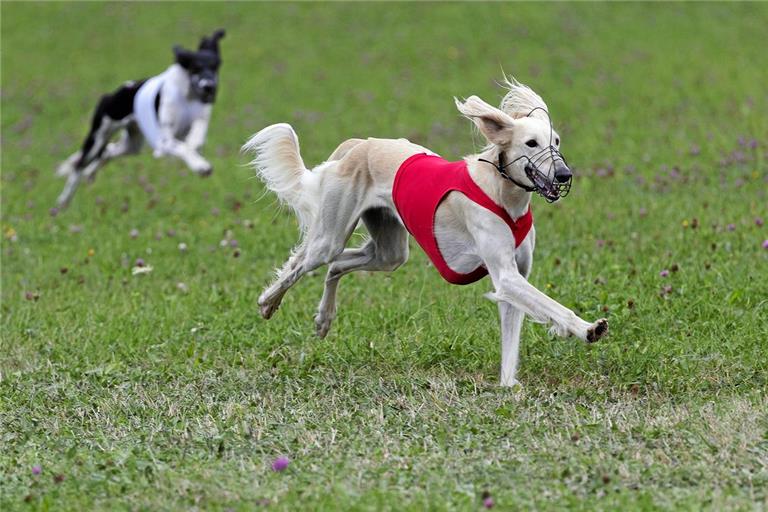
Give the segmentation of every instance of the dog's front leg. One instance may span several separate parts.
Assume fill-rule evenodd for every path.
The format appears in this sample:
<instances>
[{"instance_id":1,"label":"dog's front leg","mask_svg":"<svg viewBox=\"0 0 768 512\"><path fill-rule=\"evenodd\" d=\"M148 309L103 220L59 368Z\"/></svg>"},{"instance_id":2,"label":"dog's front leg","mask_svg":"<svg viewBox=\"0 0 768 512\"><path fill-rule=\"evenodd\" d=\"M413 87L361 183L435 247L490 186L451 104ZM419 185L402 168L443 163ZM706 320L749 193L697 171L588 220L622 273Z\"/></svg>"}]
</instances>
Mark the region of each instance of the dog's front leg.
<instances>
[{"instance_id":1,"label":"dog's front leg","mask_svg":"<svg viewBox=\"0 0 768 512\"><path fill-rule=\"evenodd\" d=\"M155 151L155 156L171 155L182 160L189 169L198 174L205 176L210 175L212 171L212 165L194 149L185 143L176 139L171 136L164 135L160 143L158 150Z\"/></svg>"},{"instance_id":2,"label":"dog's front leg","mask_svg":"<svg viewBox=\"0 0 768 512\"><path fill-rule=\"evenodd\" d=\"M199 154L196 148L185 141L177 139L175 133L174 120L179 118L178 106L171 102L161 101L160 109L158 113L159 130L160 132L158 144L154 152L155 157L170 155L182 160L189 169L198 174L205 176L210 175L212 168L211 164ZM190 132L194 127L193 144L201 137L204 139L207 128L207 120L204 126L191 127ZM204 110L202 119L206 118Z\"/></svg>"},{"instance_id":3,"label":"dog's front leg","mask_svg":"<svg viewBox=\"0 0 768 512\"><path fill-rule=\"evenodd\" d=\"M557 334L564 337L573 335L587 342L594 342L607 333L608 325L604 318L594 323L590 323L580 318L572 311L546 295L533 286L521 275L515 270L508 269L500 273L494 281L496 292L488 295L491 299L505 302L525 312L536 322L552 324L552 330Z\"/></svg>"},{"instance_id":4,"label":"dog's front leg","mask_svg":"<svg viewBox=\"0 0 768 512\"><path fill-rule=\"evenodd\" d=\"M206 105L201 115L192 121L191 126L186 138L186 144L195 151L199 152L205 142L210 119L211 111L210 105Z\"/></svg>"},{"instance_id":5,"label":"dog's front leg","mask_svg":"<svg viewBox=\"0 0 768 512\"><path fill-rule=\"evenodd\" d=\"M516 379L519 357L520 335L524 317L524 313L520 310L505 302L498 302L501 324L502 351L501 360L501 375L500 382L502 386L512 387L520 383Z\"/></svg>"},{"instance_id":6,"label":"dog's front leg","mask_svg":"<svg viewBox=\"0 0 768 512\"><path fill-rule=\"evenodd\" d=\"M530 284L518 270L515 255L515 243L507 227L500 220L483 214L470 217L470 232L474 240L478 254L484 262L493 282L496 291L488 296L493 300L506 303L530 316L534 321L551 324L554 332L563 337L573 335L592 343L607 333L607 322L603 319L593 324L585 321L577 316L574 312L549 297Z\"/></svg>"}]
</instances>

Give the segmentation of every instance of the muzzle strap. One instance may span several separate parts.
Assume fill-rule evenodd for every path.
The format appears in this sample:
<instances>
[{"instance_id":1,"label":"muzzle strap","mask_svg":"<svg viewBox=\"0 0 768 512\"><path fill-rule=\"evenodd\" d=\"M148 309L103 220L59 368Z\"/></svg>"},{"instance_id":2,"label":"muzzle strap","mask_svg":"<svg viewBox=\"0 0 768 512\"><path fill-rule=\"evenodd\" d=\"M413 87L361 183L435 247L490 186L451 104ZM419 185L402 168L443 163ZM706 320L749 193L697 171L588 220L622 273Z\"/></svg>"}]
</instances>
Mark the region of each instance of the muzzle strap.
<instances>
[{"instance_id":1,"label":"muzzle strap","mask_svg":"<svg viewBox=\"0 0 768 512\"><path fill-rule=\"evenodd\" d=\"M498 164L484 159L478 160L494 166L501 176L527 192L535 192L551 203L567 195L571 189L572 179L562 182L556 180L554 174L557 164L561 163L567 167L567 163L564 157L552 143L553 132L552 123L550 118L550 142L548 146L543 148L531 157L523 155L507 163L505 159L505 154L502 149L498 154ZM506 171L507 167L523 159L527 161L524 168L524 172L532 185L527 185L519 182ZM538 106L528 113L528 117L537 110L542 110L549 117L548 111ZM546 165L549 175L541 171L542 166Z\"/></svg>"},{"instance_id":2,"label":"muzzle strap","mask_svg":"<svg viewBox=\"0 0 768 512\"><path fill-rule=\"evenodd\" d=\"M479 161L487 163L493 166L498 171L502 178L506 179L527 192L532 192L536 191L536 187L529 186L521 183L508 174L505 169L507 164L504 163L504 153L502 150L499 154L499 159L498 164L484 159L479 159Z\"/></svg>"}]
</instances>

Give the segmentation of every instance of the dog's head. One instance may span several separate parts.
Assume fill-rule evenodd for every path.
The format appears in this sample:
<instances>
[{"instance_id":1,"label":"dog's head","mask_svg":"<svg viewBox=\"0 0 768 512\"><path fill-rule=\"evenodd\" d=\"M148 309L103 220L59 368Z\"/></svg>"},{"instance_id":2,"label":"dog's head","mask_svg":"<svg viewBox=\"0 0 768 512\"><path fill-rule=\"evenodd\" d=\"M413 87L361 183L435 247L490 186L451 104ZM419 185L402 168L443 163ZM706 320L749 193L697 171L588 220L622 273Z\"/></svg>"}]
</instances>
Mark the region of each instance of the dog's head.
<instances>
[{"instance_id":1,"label":"dog's head","mask_svg":"<svg viewBox=\"0 0 768 512\"><path fill-rule=\"evenodd\" d=\"M560 137L549 121L549 117L544 107L533 105L531 111L520 115L510 114L494 107L475 96L471 96L463 102L456 100L457 109L473 122L498 154L498 163L492 162L503 176L524 189L537 192L549 202L553 202L568 194L571 185L572 173L560 152Z\"/></svg>"},{"instance_id":2,"label":"dog's head","mask_svg":"<svg viewBox=\"0 0 768 512\"><path fill-rule=\"evenodd\" d=\"M206 36L202 38L197 51L187 50L177 45L173 49L176 62L189 73L191 93L205 103L214 103L218 85L218 71L221 64L221 60L218 41L224 37L225 32L222 28L214 32L210 37Z\"/></svg>"}]
</instances>

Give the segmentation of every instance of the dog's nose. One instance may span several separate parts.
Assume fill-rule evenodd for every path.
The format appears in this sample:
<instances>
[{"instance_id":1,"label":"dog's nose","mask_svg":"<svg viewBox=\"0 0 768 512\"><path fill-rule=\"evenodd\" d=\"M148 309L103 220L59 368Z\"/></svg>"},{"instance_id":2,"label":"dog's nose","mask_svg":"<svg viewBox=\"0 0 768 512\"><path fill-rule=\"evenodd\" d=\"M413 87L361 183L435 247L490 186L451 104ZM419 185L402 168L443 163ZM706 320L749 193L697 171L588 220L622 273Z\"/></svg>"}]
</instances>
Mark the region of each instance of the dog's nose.
<instances>
[{"instance_id":1,"label":"dog's nose","mask_svg":"<svg viewBox=\"0 0 768 512\"><path fill-rule=\"evenodd\" d=\"M560 162L555 166L554 179L559 183L564 183L569 181L572 177L572 173L570 169L566 165Z\"/></svg>"}]
</instances>

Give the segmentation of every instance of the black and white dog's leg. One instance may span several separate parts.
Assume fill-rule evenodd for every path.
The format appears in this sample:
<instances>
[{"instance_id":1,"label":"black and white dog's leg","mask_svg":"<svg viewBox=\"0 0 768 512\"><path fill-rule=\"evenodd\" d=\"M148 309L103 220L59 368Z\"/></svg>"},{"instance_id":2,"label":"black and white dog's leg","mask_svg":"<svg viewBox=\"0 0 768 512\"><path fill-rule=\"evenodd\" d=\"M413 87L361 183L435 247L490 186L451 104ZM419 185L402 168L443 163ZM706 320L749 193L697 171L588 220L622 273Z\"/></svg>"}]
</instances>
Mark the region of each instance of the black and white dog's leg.
<instances>
[{"instance_id":1,"label":"black and white dog's leg","mask_svg":"<svg viewBox=\"0 0 768 512\"><path fill-rule=\"evenodd\" d=\"M195 150L183 142L171 137L164 139L161 143L160 150L155 152L155 156L170 155L182 160L189 169L194 172L203 176L211 175L212 169L212 165Z\"/></svg>"},{"instance_id":2,"label":"black and white dog's leg","mask_svg":"<svg viewBox=\"0 0 768 512\"><path fill-rule=\"evenodd\" d=\"M80 157L72 164L75 155L70 156L64 163L59 166L59 172L66 172L67 180L64 189L57 199L57 207L62 208L67 207L84 176L84 171L92 166L100 166L102 157L108 142L118 127L115 121L103 113L107 99L102 98L94 115L91 128L83 144L82 149L76 154Z\"/></svg>"},{"instance_id":3,"label":"black and white dog's leg","mask_svg":"<svg viewBox=\"0 0 768 512\"><path fill-rule=\"evenodd\" d=\"M116 141L109 143L104 150L100 158L95 160L82 171L84 177L90 181L94 181L96 172L105 164L112 159L123 156L138 154L142 148L143 142L143 136L136 123L129 123L121 133L120 138Z\"/></svg>"},{"instance_id":4,"label":"black and white dog's leg","mask_svg":"<svg viewBox=\"0 0 768 512\"><path fill-rule=\"evenodd\" d=\"M211 105L206 105L203 109L202 114L191 123L190 129L185 139L186 144L195 151L199 152L205 142L211 115Z\"/></svg>"},{"instance_id":5,"label":"black and white dog's leg","mask_svg":"<svg viewBox=\"0 0 768 512\"><path fill-rule=\"evenodd\" d=\"M193 121L187 139L183 141L176 138L171 120L173 113L172 109L167 111L161 108L161 135L160 146L155 152L155 156L170 155L182 160L188 168L194 172L203 176L209 176L212 171L212 166L206 159L199 154L198 149L204 141L211 109L206 110L208 114Z\"/></svg>"},{"instance_id":6,"label":"black and white dog's leg","mask_svg":"<svg viewBox=\"0 0 768 512\"><path fill-rule=\"evenodd\" d=\"M62 177L66 177L75 170L77 162L81 160L82 151L79 149L71 155L65 160L60 163L56 169L56 175Z\"/></svg>"}]
</instances>

